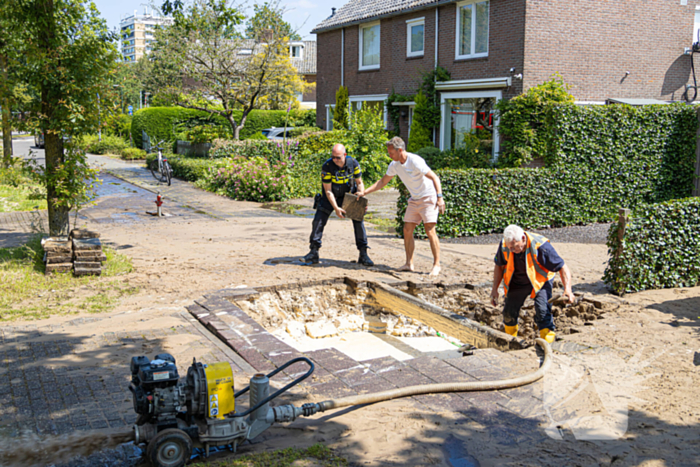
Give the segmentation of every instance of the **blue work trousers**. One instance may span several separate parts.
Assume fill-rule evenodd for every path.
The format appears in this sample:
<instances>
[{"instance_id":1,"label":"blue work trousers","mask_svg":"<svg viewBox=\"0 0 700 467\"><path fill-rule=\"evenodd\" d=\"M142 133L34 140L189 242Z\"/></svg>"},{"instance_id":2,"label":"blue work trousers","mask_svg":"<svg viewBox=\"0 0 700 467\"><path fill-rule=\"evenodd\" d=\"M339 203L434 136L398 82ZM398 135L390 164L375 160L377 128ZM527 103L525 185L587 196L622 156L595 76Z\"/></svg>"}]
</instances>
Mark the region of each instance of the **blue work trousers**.
<instances>
[{"instance_id":1,"label":"blue work trousers","mask_svg":"<svg viewBox=\"0 0 700 467\"><path fill-rule=\"evenodd\" d=\"M316 210L316 212L312 224L312 232L310 238L310 249L321 249L323 232L326 224L332 212L326 209L320 208ZM363 221L353 221L355 240L358 250L366 249L368 246L367 236Z\"/></svg>"},{"instance_id":2,"label":"blue work trousers","mask_svg":"<svg viewBox=\"0 0 700 467\"><path fill-rule=\"evenodd\" d=\"M530 295L533 289L531 283L526 286L511 286L508 291L503 312L504 320L504 324L510 326L514 326L518 323L519 313L525 301ZM535 304L535 322L539 330L545 329L554 330L555 326L551 309L551 304L547 302L552 296L552 282L548 280L536 295L534 300Z\"/></svg>"}]
</instances>

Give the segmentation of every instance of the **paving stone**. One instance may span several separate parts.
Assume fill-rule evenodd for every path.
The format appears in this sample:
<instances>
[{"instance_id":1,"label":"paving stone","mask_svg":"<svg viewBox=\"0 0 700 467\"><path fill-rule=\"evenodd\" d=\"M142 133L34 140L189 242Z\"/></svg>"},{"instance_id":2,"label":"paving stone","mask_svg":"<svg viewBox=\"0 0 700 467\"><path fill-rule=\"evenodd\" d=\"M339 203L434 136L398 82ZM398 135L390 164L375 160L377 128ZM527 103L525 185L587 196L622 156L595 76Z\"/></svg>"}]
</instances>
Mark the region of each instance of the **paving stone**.
<instances>
[{"instance_id":1,"label":"paving stone","mask_svg":"<svg viewBox=\"0 0 700 467\"><path fill-rule=\"evenodd\" d=\"M392 370L379 373L379 376L397 385L397 387L404 387L418 385L429 384L434 383L429 378L419 373L415 370L409 367L405 367Z\"/></svg>"},{"instance_id":2,"label":"paving stone","mask_svg":"<svg viewBox=\"0 0 700 467\"><path fill-rule=\"evenodd\" d=\"M336 349L325 349L306 353L310 358L331 372L334 373L341 370L345 370L359 366L358 362L352 359Z\"/></svg>"},{"instance_id":3,"label":"paving stone","mask_svg":"<svg viewBox=\"0 0 700 467\"><path fill-rule=\"evenodd\" d=\"M443 383L466 382L475 380L476 379L439 359L432 357L422 357L414 359L408 360L405 363L437 383Z\"/></svg>"},{"instance_id":4,"label":"paving stone","mask_svg":"<svg viewBox=\"0 0 700 467\"><path fill-rule=\"evenodd\" d=\"M419 402L423 405L436 412L443 412L448 411L453 412L468 409L470 409L472 405L467 401L455 393L440 393L436 394L427 394L415 396L412 396L413 399Z\"/></svg>"},{"instance_id":5,"label":"paving stone","mask_svg":"<svg viewBox=\"0 0 700 467\"><path fill-rule=\"evenodd\" d=\"M485 367L468 370L465 370L465 372L481 381L492 381L511 378L516 377L522 375L514 371L504 368L489 366L490 367Z\"/></svg>"},{"instance_id":6,"label":"paving stone","mask_svg":"<svg viewBox=\"0 0 700 467\"><path fill-rule=\"evenodd\" d=\"M382 378L372 372L366 367L362 367L358 368L353 368L348 370L335 372L334 375L346 384L351 387L364 383L382 379Z\"/></svg>"},{"instance_id":7,"label":"paving stone","mask_svg":"<svg viewBox=\"0 0 700 467\"><path fill-rule=\"evenodd\" d=\"M396 385L385 379L377 376L373 377L366 376L360 383L353 386L352 389L356 391L360 394L364 394L380 392L395 389Z\"/></svg>"},{"instance_id":8,"label":"paving stone","mask_svg":"<svg viewBox=\"0 0 700 467\"><path fill-rule=\"evenodd\" d=\"M341 381L337 379L336 379L311 386L313 392L325 398L338 398L356 394L356 392L350 388Z\"/></svg>"}]
</instances>

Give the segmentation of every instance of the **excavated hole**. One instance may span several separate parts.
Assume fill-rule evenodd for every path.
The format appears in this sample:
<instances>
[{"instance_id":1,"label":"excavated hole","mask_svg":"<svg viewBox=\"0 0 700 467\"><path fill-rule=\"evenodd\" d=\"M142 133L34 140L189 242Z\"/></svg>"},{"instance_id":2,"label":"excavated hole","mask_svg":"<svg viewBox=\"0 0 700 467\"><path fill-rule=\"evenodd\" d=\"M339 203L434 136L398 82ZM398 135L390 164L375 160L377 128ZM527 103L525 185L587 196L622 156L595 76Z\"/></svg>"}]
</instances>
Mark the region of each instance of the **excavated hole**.
<instances>
[{"instance_id":1,"label":"excavated hole","mask_svg":"<svg viewBox=\"0 0 700 467\"><path fill-rule=\"evenodd\" d=\"M503 298L501 295L501 303L497 308L490 305L490 289L485 288L472 290L464 289L447 290L443 288L431 287L420 289L408 289L407 292L427 302L463 316L499 331L504 331L502 309ZM613 299L602 300L585 296L575 305L566 306L561 299L553 303L552 312L558 334L566 335L582 331L579 326L590 325L599 319L603 319L605 313L617 308L619 304ZM538 331L534 321L535 312L533 299L528 298L520 312L518 336L526 341L530 345L534 344L534 340L538 335ZM564 290L555 282L554 297Z\"/></svg>"},{"instance_id":2,"label":"excavated hole","mask_svg":"<svg viewBox=\"0 0 700 467\"><path fill-rule=\"evenodd\" d=\"M360 287L355 291L346 285L338 284L328 286L308 287L301 289L288 289L262 293L246 300L237 301L238 306L270 332L285 331L293 337L297 338L305 335L314 338L332 337L350 332L363 331L382 333L399 337L421 337L438 335L434 329L417 321L380 306L375 303L369 289Z\"/></svg>"}]
</instances>

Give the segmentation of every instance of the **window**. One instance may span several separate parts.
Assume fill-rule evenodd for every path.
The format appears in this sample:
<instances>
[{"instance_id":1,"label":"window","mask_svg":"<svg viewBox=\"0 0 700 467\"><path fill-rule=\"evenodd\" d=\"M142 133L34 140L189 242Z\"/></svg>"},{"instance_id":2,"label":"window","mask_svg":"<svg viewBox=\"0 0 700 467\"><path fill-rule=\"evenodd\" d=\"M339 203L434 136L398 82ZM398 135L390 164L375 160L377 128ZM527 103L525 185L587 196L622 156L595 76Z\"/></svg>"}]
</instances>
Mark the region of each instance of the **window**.
<instances>
[{"instance_id":1,"label":"window","mask_svg":"<svg viewBox=\"0 0 700 467\"><path fill-rule=\"evenodd\" d=\"M424 52L424 17L419 18L406 21L407 25L407 57L423 56Z\"/></svg>"},{"instance_id":2,"label":"window","mask_svg":"<svg viewBox=\"0 0 700 467\"><path fill-rule=\"evenodd\" d=\"M443 93L441 97L442 103L441 136L440 141L441 150L462 149L470 153L484 152L490 155L492 161L497 160L499 149L498 120L494 112L495 105L502 96L501 91L475 91L467 92Z\"/></svg>"},{"instance_id":3,"label":"window","mask_svg":"<svg viewBox=\"0 0 700 467\"><path fill-rule=\"evenodd\" d=\"M359 69L363 70L380 69L380 23L378 22L359 26Z\"/></svg>"},{"instance_id":4,"label":"window","mask_svg":"<svg viewBox=\"0 0 700 467\"><path fill-rule=\"evenodd\" d=\"M489 1L468 0L457 4L456 55L456 59L465 58L488 57L489 16Z\"/></svg>"},{"instance_id":5,"label":"window","mask_svg":"<svg viewBox=\"0 0 700 467\"><path fill-rule=\"evenodd\" d=\"M302 56L302 47L299 45L294 45L290 46L290 56L293 58L301 58Z\"/></svg>"},{"instance_id":6,"label":"window","mask_svg":"<svg viewBox=\"0 0 700 467\"><path fill-rule=\"evenodd\" d=\"M327 104L326 107L326 130L329 131L333 130L333 120L334 116L333 115L335 107L335 104Z\"/></svg>"},{"instance_id":7,"label":"window","mask_svg":"<svg viewBox=\"0 0 700 467\"><path fill-rule=\"evenodd\" d=\"M692 44L693 43L700 42L700 35L699 37L700 29L700 11L695 10L694 28L693 37L691 43Z\"/></svg>"},{"instance_id":8,"label":"window","mask_svg":"<svg viewBox=\"0 0 700 467\"><path fill-rule=\"evenodd\" d=\"M382 113L385 129L387 126L388 116L388 112L385 104L388 97L388 95L362 95L358 96L349 96L350 106L350 111L351 113L364 108L371 108Z\"/></svg>"}]
</instances>

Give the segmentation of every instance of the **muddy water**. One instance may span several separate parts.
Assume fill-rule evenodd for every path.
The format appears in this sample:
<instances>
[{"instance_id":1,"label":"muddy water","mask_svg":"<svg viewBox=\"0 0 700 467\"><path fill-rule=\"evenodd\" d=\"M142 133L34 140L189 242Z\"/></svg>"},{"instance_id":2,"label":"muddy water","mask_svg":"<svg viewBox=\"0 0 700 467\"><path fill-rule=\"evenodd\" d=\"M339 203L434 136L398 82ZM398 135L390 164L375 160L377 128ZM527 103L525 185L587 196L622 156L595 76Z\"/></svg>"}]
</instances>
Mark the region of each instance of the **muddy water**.
<instances>
[{"instance_id":1,"label":"muddy water","mask_svg":"<svg viewBox=\"0 0 700 467\"><path fill-rule=\"evenodd\" d=\"M15 438L5 438L0 441L0 466L7 467L36 467L56 464L68 461L78 456L87 456L98 451L115 448L120 445L134 440L133 430L127 429L116 432L91 431L75 433L69 435L52 437L40 437L34 434L28 434Z\"/></svg>"}]
</instances>

